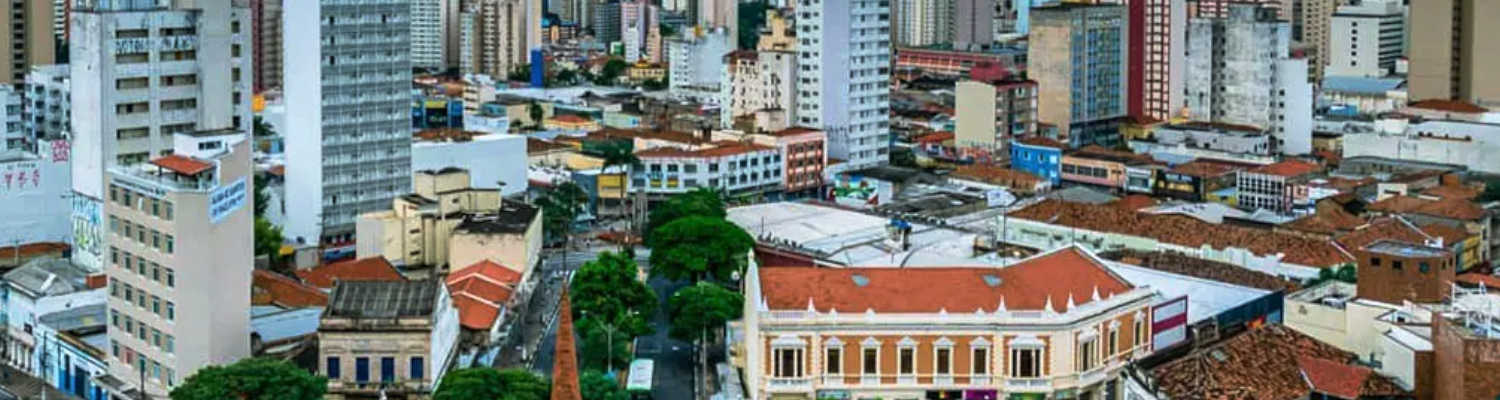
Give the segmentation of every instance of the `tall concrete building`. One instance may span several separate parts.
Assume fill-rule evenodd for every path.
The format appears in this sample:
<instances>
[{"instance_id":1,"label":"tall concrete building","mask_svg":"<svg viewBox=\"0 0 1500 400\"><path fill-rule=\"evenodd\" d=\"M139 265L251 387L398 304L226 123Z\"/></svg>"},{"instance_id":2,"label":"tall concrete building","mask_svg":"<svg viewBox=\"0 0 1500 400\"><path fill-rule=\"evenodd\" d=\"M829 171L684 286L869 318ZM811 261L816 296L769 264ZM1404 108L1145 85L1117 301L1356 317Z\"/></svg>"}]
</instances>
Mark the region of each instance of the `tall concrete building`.
<instances>
[{"instance_id":1,"label":"tall concrete building","mask_svg":"<svg viewBox=\"0 0 1500 400\"><path fill-rule=\"evenodd\" d=\"M894 20L893 33L897 44L903 46L921 47L948 42L951 38L955 4L955 0L897 0L890 2L892 6L890 13Z\"/></svg>"},{"instance_id":2,"label":"tall concrete building","mask_svg":"<svg viewBox=\"0 0 1500 400\"><path fill-rule=\"evenodd\" d=\"M1028 75L1038 83L1038 119L1057 127L1058 139L1073 146L1096 144L1111 147L1119 144L1120 134L1113 121L1126 115L1128 86L1128 33L1126 7L1113 5L1064 4L1031 9L1030 40L1028 48Z\"/></svg>"},{"instance_id":3,"label":"tall concrete building","mask_svg":"<svg viewBox=\"0 0 1500 400\"><path fill-rule=\"evenodd\" d=\"M259 93L268 89L281 87L283 66L281 61L283 53L282 45L283 33L281 27L283 0L250 0L253 50L254 92Z\"/></svg>"},{"instance_id":4,"label":"tall concrete building","mask_svg":"<svg viewBox=\"0 0 1500 400\"><path fill-rule=\"evenodd\" d=\"M738 0L696 0L698 4L698 11L696 25L708 31L718 28L726 29L731 39L730 46L737 46L738 24Z\"/></svg>"},{"instance_id":5,"label":"tall concrete building","mask_svg":"<svg viewBox=\"0 0 1500 400\"><path fill-rule=\"evenodd\" d=\"M995 0L956 0L952 25L952 39L955 49L970 49L976 46L988 45L994 42L994 28Z\"/></svg>"},{"instance_id":6,"label":"tall concrete building","mask_svg":"<svg viewBox=\"0 0 1500 400\"><path fill-rule=\"evenodd\" d=\"M761 126L782 127L791 126L798 121L796 116L797 92L795 87L797 80L797 52L784 50L737 50L724 55L725 83L721 87L721 126L727 129L732 128L736 117L755 116L758 129L772 130ZM757 117L765 115L764 121Z\"/></svg>"},{"instance_id":7,"label":"tall concrete building","mask_svg":"<svg viewBox=\"0 0 1500 400\"><path fill-rule=\"evenodd\" d=\"M1500 107L1500 73L1500 51L1496 51L1494 39L1500 36L1500 2L1489 0L1412 0L1410 8L1410 30L1408 86L1411 100L1437 99L1458 99L1489 107Z\"/></svg>"},{"instance_id":8,"label":"tall concrete building","mask_svg":"<svg viewBox=\"0 0 1500 400\"><path fill-rule=\"evenodd\" d=\"M251 28L250 11L225 0L201 0L192 8L162 7L154 1L98 1L78 1L72 10L69 77L71 91L72 163L75 238L93 244L100 243L107 174L110 167L135 165L174 152L173 134L207 130L236 129L248 133L251 120L251 43L247 34ZM75 247L73 257L83 265L100 268L105 249L96 245Z\"/></svg>"},{"instance_id":9,"label":"tall concrete building","mask_svg":"<svg viewBox=\"0 0 1500 400\"><path fill-rule=\"evenodd\" d=\"M109 221L109 268L104 269L109 281L109 370L114 379L103 379L99 382L130 382L107 390L118 398L136 398L130 388L143 389L151 398L165 398L166 393L200 368L230 363L251 355L249 301L254 256L251 149L247 135L232 128L216 130L198 130L175 133L175 152L140 166L117 166L109 168L108 195L104 209Z\"/></svg>"},{"instance_id":10,"label":"tall concrete building","mask_svg":"<svg viewBox=\"0 0 1500 400\"><path fill-rule=\"evenodd\" d=\"M694 98L702 102L718 102L721 86L728 81L724 79L725 65L725 55L730 52L733 46L734 37L729 34L727 28L715 28L702 34L696 29L692 32L686 32L668 41L668 81L670 93L681 98Z\"/></svg>"},{"instance_id":11,"label":"tall concrete building","mask_svg":"<svg viewBox=\"0 0 1500 400\"><path fill-rule=\"evenodd\" d=\"M331 246L345 245L354 239L355 217L361 213L387 209L393 198L410 191L410 94L411 84L409 0L364 0L355 3L341 0L288 1L283 25L288 39L285 43L286 163L286 237Z\"/></svg>"},{"instance_id":12,"label":"tall concrete building","mask_svg":"<svg viewBox=\"0 0 1500 400\"><path fill-rule=\"evenodd\" d=\"M1268 131L1274 139L1273 147L1284 154L1298 155L1311 153L1312 108L1312 87L1307 81L1307 60L1290 58L1289 51L1291 40L1290 23L1278 20L1274 10L1250 4L1235 4L1230 6L1228 18L1194 18L1189 22L1186 92L1186 105L1193 120L1252 126Z\"/></svg>"},{"instance_id":13,"label":"tall concrete building","mask_svg":"<svg viewBox=\"0 0 1500 400\"><path fill-rule=\"evenodd\" d=\"M26 0L0 1L0 26L7 27L9 31L8 40L0 41L0 81L7 83L22 83L31 66L53 64L55 59L57 38L56 32L59 28L54 17L55 13L55 5L50 1Z\"/></svg>"},{"instance_id":14,"label":"tall concrete building","mask_svg":"<svg viewBox=\"0 0 1500 400\"><path fill-rule=\"evenodd\" d=\"M23 117L28 136L33 139L61 139L71 133L71 70L67 64L33 66L26 79L23 111Z\"/></svg>"},{"instance_id":15,"label":"tall concrete building","mask_svg":"<svg viewBox=\"0 0 1500 400\"><path fill-rule=\"evenodd\" d=\"M1342 0L1296 0L1300 8L1295 17L1299 20L1292 23L1300 27L1301 36L1291 36L1301 42L1307 51L1305 57L1308 61L1309 68L1308 79L1313 82L1321 82L1324 70L1330 59L1330 25L1332 17Z\"/></svg>"},{"instance_id":16,"label":"tall concrete building","mask_svg":"<svg viewBox=\"0 0 1500 400\"><path fill-rule=\"evenodd\" d=\"M1359 4L1341 6L1331 19L1329 64L1326 69L1326 75L1373 77L1381 77L1392 73L1398 60L1405 55L1406 23L1407 7L1398 0L1367 0Z\"/></svg>"},{"instance_id":17,"label":"tall concrete building","mask_svg":"<svg viewBox=\"0 0 1500 400\"><path fill-rule=\"evenodd\" d=\"M601 43L611 43L621 40L621 8L618 2L603 2L595 5L592 9L591 25L585 25L591 28L597 41Z\"/></svg>"},{"instance_id":18,"label":"tall concrete building","mask_svg":"<svg viewBox=\"0 0 1500 400\"><path fill-rule=\"evenodd\" d=\"M797 125L818 128L828 133L828 157L844 160L850 170L887 164L890 138L889 105L891 52L890 33L890 11L885 2L865 1L806 0L797 4L795 25L799 29L797 50L799 54Z\"/></svg>"},{"instance_id":19,"label":"tall concrete building","mask_svg":"<svg viewBox=\"0 0 1500 400\"><path fill-rule=\"evenodd\" d=\"M441 69L445 67L445 52L446 38L444 20L449 0L410 0L410 59L412 68L435 69Z\"/></svg>"},{"instance_id":20,"label":"tall concrete building","mask_svg":"<svg viewBox=\"0 0 1500 400\"><path fill-rule=\"evenodd\" d=\"M541 0L477 0L469 11L474 14L473 38L468 41L472 48L472 58L466 62L468 70L502 79L513 70L529 65L529 51L541 47L542 39L541 29L542 9Z\"/></svg>"},{"instance_id":21,"label":"tall concrete building","mask_svg":"<svg viewBox=\"0 0 1500 400\"><path fill-rule=\"evenodd\" d=\"M660 32L661 20L661 7L657 6L646 0L627 0L621 2L621 39L623 47L625 61L632 63L636 62L659 63L663 61L663 49L662 36Z\"/></svg>"},{"instance_id":22,"label":"tall concrete building","mask_svg":"<svg viewBox=\"0 0 1500 400\"><path fill-rule=\"evenodd\" d=\"M1151 117L1157 119L1166 120L1183 108L1183 72L1185 68L1187 19L1186 14L1186 0L1135 0L1128 3L1130 25L1129 40L1130 59L1128 111L1130 115Z\"/></svg>"}]
</instances>

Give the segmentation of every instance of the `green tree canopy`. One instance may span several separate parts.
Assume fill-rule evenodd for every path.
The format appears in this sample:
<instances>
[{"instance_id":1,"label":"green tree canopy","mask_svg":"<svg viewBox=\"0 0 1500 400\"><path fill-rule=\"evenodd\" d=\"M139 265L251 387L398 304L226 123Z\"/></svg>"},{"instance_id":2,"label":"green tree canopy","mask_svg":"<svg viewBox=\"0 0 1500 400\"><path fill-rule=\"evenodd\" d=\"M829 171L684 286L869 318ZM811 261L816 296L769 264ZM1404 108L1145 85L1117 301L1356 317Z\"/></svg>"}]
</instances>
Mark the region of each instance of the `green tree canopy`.
<instances>
[{"instance_id":1,"label":"green tree canopy","mask_svg":"<svg viewBox=\"0 0 1500 400\"><path fill-rule=\"evenodd\" d=\"M550 385L544 378L529 371L518 369L499 370L481 367L455 370L445 375L442 382L433 395L433 400L539 400L548 399L550 395Z\"/></svg>"},{"instance_id":2,"label":"green tree canopy","mask_svg":"<svg viewBox=\"0 0 1500 400\"><path fill-rule=\"evenodd\" d=\"M770 3L763 1L738 2L737 19L738 32L736 42L739 49L755 49L758 43L760 30L765 24L765 11L770 8Z\"/></svg>"},{"instance_id":3,"label":"green tree canopy","mask_svg":"<svg viewBox=\"0 0 1500 400\"><path fill-rule=\"evenodd\" d=\"M543 124L543 120L545 116L545 111L540 103L533 101L528 106L528 115L532 121L534 127L541 127Z\"/></svg>"},{"instance_id":4,"label":"green tree canopy","mask_svg":"<svg viewBox=\"0 0 1500 400\"><path fill-rule=\"evenodd\" d=\"M620 369L627 366L632 357L629 345L634 336L616 327L611 327L600 320L591 317L578 320L576 324L582 341L579 353L580 362L583 369L594 370Z\"/></svg>"},{"instance_id":5,"label":"green tree canopy","mask_svg":"<svg viewBox=\"0 0 1500 400\"><path fill-rule=\"evenodd\" d=\"M687 341L699 339L708 331L721 327L727 322L741 317L743 310L743 296L711 282L699 282L692 286L686 287L674 293L669 299L669 313L671 320L669 335L674 338Z\"/></svg>"},{"instance_id":6,"label":"green tree canopy","mask_svg":"<svg viewBox=\"0 0 1500 400\"><path fill-rule=\"evenodd\" d=\"M1484 191L1475 199L1480 202L1488 202L1500 200L1500 179L1494 179L1486 182Z\"/></svg>"},{"instance_id":7,"label":"green tree canopy","mask_svg":"<svg viewBox=\"0 0 1500 400\"><path fill-rule=\"evenodd\" d=\"M649 213L645 235L646 243L653 248L657 246L652 238L657 229L679 219L696 216L722 219L727 216L724 203L718 192L712 189L700 187L691 191L671 197L666 201L652 208Z\"/></svg>"},{"instance_id":8,"label":"green tree canopy","mask_svg":"<svg viewBox=\"0 0 1500 400\"><path fill-rule=\"evenodd\" d=\"M647 91L657 91L664 90L668 88L668 83L660 79L649 79L641 83L643 88Z\"/></svg>"},{"instance_id":9,"label":"green tree canopy","mask_svg":"<svg viewBox=\"0 0 1500 400\"><path fill-rule=\"evenodd\" d=\"M209 366L200 370L170 392L170 398L174 400L214 400L231 399L254 400L313 400L322 398L326 388L326 379L312 374L286 361L267 358L248 358L225 366Z\"/></svg>"},{"instance_id":10,"label":"green tree canopy","mask_svg":"<svg viewBox=\"0 0 1500 400\"><path fill-rule=\"evenodd\" d=\"M266 192L266 188L268 185L268 179L264 173L258 173L253 176L253 215L257 218L262 218L270 203L269 196Z\"/></svg>"},{"instance_id":11,"label":"green tree canopy","mask_svg":"<svg viewBox=\"0 0 1500 400\"><path fill-rule=\"evenodd\" d=\"M252 133L253 137L259 137L274 136L276 133L273 127L266 122L264 120L261 116L254 116L252 120Z\"/></svg>"},{"instance_id":12,"label":"green tree canopy","mask_svg":"<svg viewBox=\"0 0 1500 400\"><path fill-rule=\"evenodd\" d=\"M721 218L691 216L673 221L655 230L651 238L653 244L650 259L653 273L673 280L684 279L702 280L707 278L730 279L733 273L745 266L747 254L754 244L753 238L741 228Z\"/></svg>"},{"instance_id":13,"label":"green tree canopy","mask_svg":"<svg viewBox=\"0 0 1500 400\"><path fill-rule=\"evenodd\" d=\"M624 74L629 65L622 58L611 58L604 66L597 78L596 84L608 86L615 84L618 78Z\"/></svg>"},{"instance_id":14,"label":"green tree canopy","mask_svg":"<svg viewBox=\"0 0 1500 400\"><path fill-rule=\"evenodd\" d=\"M570 181L565 181L558 184L544 193L537 201L543 213L543 228L544 234L549 242L553 242L566 239L566 235L571 232L574 222L579 214L584 211L587 199L586 193L576 184Z\"/></svg>"},{"instance_id":15,"label":"green tree canopy","mask_svg":"<svg viewBox=\"0 0 1500 400\"><path fill-rule=\"evenodd\" d=\"M633 337L650 333L651 328L645 319L656 311L658 299L649 286L637 279L638 268L635 260L614 252L602 252L597 258L582 265L576 273L571 284L570 297L575 319L597 320L600 324L611 325L623 336Z\"/></svg>"},{"instance_id":16,"label":"green tree canopy","mask_svg":"<svg viewBox=\"0 0 1500 400\"><path fill-rule=\"evenodd\" d=\"M273 261L277 259L284 240L281 229L264 218L255 218L254 223L254 247L255 255L266 255Z\"/></svg>"},{"instance_id":17,"label":"green tree canopy","mask_svg":"<svg viewBox=\"0 0 1500 400\"><path fill-rule=\"evenodd\" d=\"M629 400L629 395L618 383L602 373L595 371L587 371L582 373L579 379L582 400Z\"/></svg>"}]
</instances>

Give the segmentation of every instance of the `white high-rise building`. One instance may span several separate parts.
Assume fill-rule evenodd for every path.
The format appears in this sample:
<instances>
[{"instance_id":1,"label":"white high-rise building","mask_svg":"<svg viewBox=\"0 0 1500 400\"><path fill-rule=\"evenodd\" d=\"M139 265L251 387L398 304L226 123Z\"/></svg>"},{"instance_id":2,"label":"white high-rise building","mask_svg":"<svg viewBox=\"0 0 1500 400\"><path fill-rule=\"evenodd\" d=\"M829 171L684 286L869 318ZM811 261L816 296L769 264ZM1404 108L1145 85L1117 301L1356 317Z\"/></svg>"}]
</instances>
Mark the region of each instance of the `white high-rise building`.
<instances>
[{"instance_id":1,"label":"white high-rise building","mask_svg":"<svg viewBox=\"0 0 1500 400\"><path fill-rule=\"evenodd\" d=\"M733 37L728 34L727 28L716 28L700 35L695 32L685 32L679 37L668 41L669 74L668 79L670 93L679 98L691 98L702 102L717 103L721 85L726 81L723 75L725 64L724 57L731 49Z\"/></svg>"},{"instance_id":2,"label":"white high-rise building","mask_svg":"<svg viewBox=\"0 0 1500 400\"><path fill-rule=\"evenodd\" d=\"M1275 9L1260 7L1254 4L1231 4L1226 18L1195 18L1190 21L1188 35L1186 82L1186 106L1194 120L1254 126L1267 131L1274 139L1274 147L1284 154L1300 155L1311 153L1312 107L1312 87L1307 81L1307 59L1290 58L1289 53L1291 38L1290 24L1278 19Z\"/></svg>"},{"instance_id":3,"label":"white high-rise building","mask_svg":"<svg viewBox=\"0 0 1500 400\"><path fill-rule=\"evenodd\" d=\"M71 132L71 94L70 67L65 64L56 64L52 65L33 66L26 79L25 107L23 107L24 121L28 135L33 139L44 138L60 139Z\"/></svg>"},{"instance_id":4,"label":"white high-rise building","mask_svg":"<svg viewBox=\"0 0 1500 400\"><path fill-rule=\"evenodd\" d=\"M890 69L890 11L885 2L859 1L808 0L796 6L799 62L798 79L797 125L817 128L826 131L828 138L829 157L845 160L848 169L856 169L888 163Z\"/></svg>"},{"instance_id":5,"label":"white high-rise building","mask_svg":"<svg viewBox=\"0 0 1500 400\"><path fill-rule=\"evenodd\" d=\"M412 67L417 68L439 69L445 67L445 46L447 38L444 23L445 13L449 0L410 0L410 60Z\"/></svg>"},{"instance_id":6,"label":"white high-rise building","mask_svg":"<svg viewBox=\"0 0 1500 400\"><path fill-rule=\"evenodd\" d=\"M922 47L951 41L955 2L951 0L896 0L890 3L896 8L890 12L896 20L893 26L897 43L904 46Z\"/></svg>"},{"instance_id":7,"label":"white high-rise building","mask_svg":"<svg viewBox=\"0 0 1500 400\"><path fill-rule=\"evenodd\" d=\"M3 136L3 146L0 150L28 150L35 142L29 137L24 118L23 103L24 85L18 85L0 84L0 136Z\"/></svg>"},{"instance_id":8,"label":"white high-rise building","mask_svg":"<svg viewBox=\"0 0 1500 400\"><path fill-rule=\"evenodd\" d=\"M1398 0L1366 0L1362 3L1340 6L1331 19L1329 36L1330 48L1326 75L1373 77L1380 77L1392 73L1398 60L1405 56L1406 20L1406 7Z\"/></svg>"},{"instance_id":9,"label":"white high-rise building","mask_svg":"<svg viewBox=\"0 0 1500 400\"><path fill-rule=\"evenodd\" d=\"M286 155L287 237L332 246L349 245L354 238L355 217L364 212L388 209L393 198L410 191L410 100L411 80L409 0L309 0L287 2L284 14L285 48Z\"/></svg>"},{"instance_id":10,"label":"white high-rise building","mask_svg":"<svg viewBox=\"0 0 1500 400\"><path fill-rule=\"evenodd\" d=\"M100 267L105 248L98 246L103 220L104 185L109 167L138 164L173 152L174 133L229 129L248 133L251 121L251 43L249 10L229 5L231 0L199 0L190 8L161 7L155 0L110 1L85 0L74 3L70 28L71 152L75 239L91 245L74 247L74 259L89 267Z\"/></svg>"}]
</instances>

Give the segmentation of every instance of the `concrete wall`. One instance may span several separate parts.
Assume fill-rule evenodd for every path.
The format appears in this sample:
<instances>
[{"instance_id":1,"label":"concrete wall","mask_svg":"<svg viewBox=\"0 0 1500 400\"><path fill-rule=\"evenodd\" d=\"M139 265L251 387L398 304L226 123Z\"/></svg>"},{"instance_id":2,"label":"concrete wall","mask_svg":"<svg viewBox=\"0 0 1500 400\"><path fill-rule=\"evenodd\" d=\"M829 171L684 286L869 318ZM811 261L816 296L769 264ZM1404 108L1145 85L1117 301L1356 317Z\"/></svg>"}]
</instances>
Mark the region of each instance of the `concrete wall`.
<instances>
[{"instance_id":1,"label":"concrete wall","mask_svg":"<svg viewBox=\"0 0 1500 400\"><path fill-rule=\"evenodd\" d=\"M486 234L455 232L448 241L448 263L450 271L455 272L484 260L490 260L509 268L515 269L523 275L523 281L529 280L531 270L541 259L542 233L541 212L537 214L532 224L525 234Z\"/></svg>"},{"instance_id":2,"label":"concrete wall","mask_svg":"<svg viewBox=\"0 0 1500 400\"><path fill-rule=\"evenodd\" d=\"M957 101L955 118L956 122L955 137L958 147L982 147L987 149L996 147L996 91L995 87L982 82L965 80L957 83L955 88Z\"/></svg>"},{"instance_id":3,"label":"concrete wall","mask_svg":"<svg viewBox=\"0 0 1500 400\"><path fill-rule=\"evenodd\" d=\"M444 143L422 142L413 143L411 153L411 165L413 170L439 169L447 167L456 167L468 169L471 177L469 185L475 188L496 188L498 182L505 182L501 193L508 195L525 192L528 184L526 176L526 140L524 136L503 134L499 135L492 134L475 137L473 141Z\"/></svg>"},{"instance_id":4,"label":"concrete wall","mask_svg":"<svg viewBox=\"0 0 1500 400\"><path fill-rule=\"evenodd\" d=\"M29 157L10 161L0 161L0 199L0 245L10 246L15 244L45 241L60 242L71 242L73 227L70 218L72 211L68 199L72 196L71 173L68 163L68 142L64 140L39 143L40 151L36 158ZM53 152L55 145L61 152Z\"/></svg>"}]
</instances>

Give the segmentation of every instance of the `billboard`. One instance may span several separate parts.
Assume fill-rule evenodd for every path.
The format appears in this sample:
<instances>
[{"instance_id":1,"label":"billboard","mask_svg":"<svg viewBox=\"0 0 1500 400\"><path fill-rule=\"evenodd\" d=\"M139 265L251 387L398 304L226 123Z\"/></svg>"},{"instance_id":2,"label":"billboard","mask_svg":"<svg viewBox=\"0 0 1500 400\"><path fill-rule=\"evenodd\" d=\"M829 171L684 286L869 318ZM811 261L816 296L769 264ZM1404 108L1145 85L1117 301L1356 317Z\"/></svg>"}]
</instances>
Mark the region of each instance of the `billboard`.
<instances>
[{"instance_id":1,"label":"billboard","mask_svg":"<svg viewBox=\"0 0 1500 400\"><path fill-rule=\"evenodd\" d=\"M243 207L248 200L248 187L247 178L242 177L232 183L215 188L210 194L210 203L208 209L210 222L216 224L238 209Z\"/></svg>"},{"instance_id":2,"label":"billboard","mask_svg":"<svg viewBox=\"0 0 1500 400\"><path fill-rule=\"evenodd\" d=\"M1185 295L1155 305L1152 309L1152 345L1154 350L1161 350L1187 341L1188 299Z\"/></svg>"}]
</instances>

